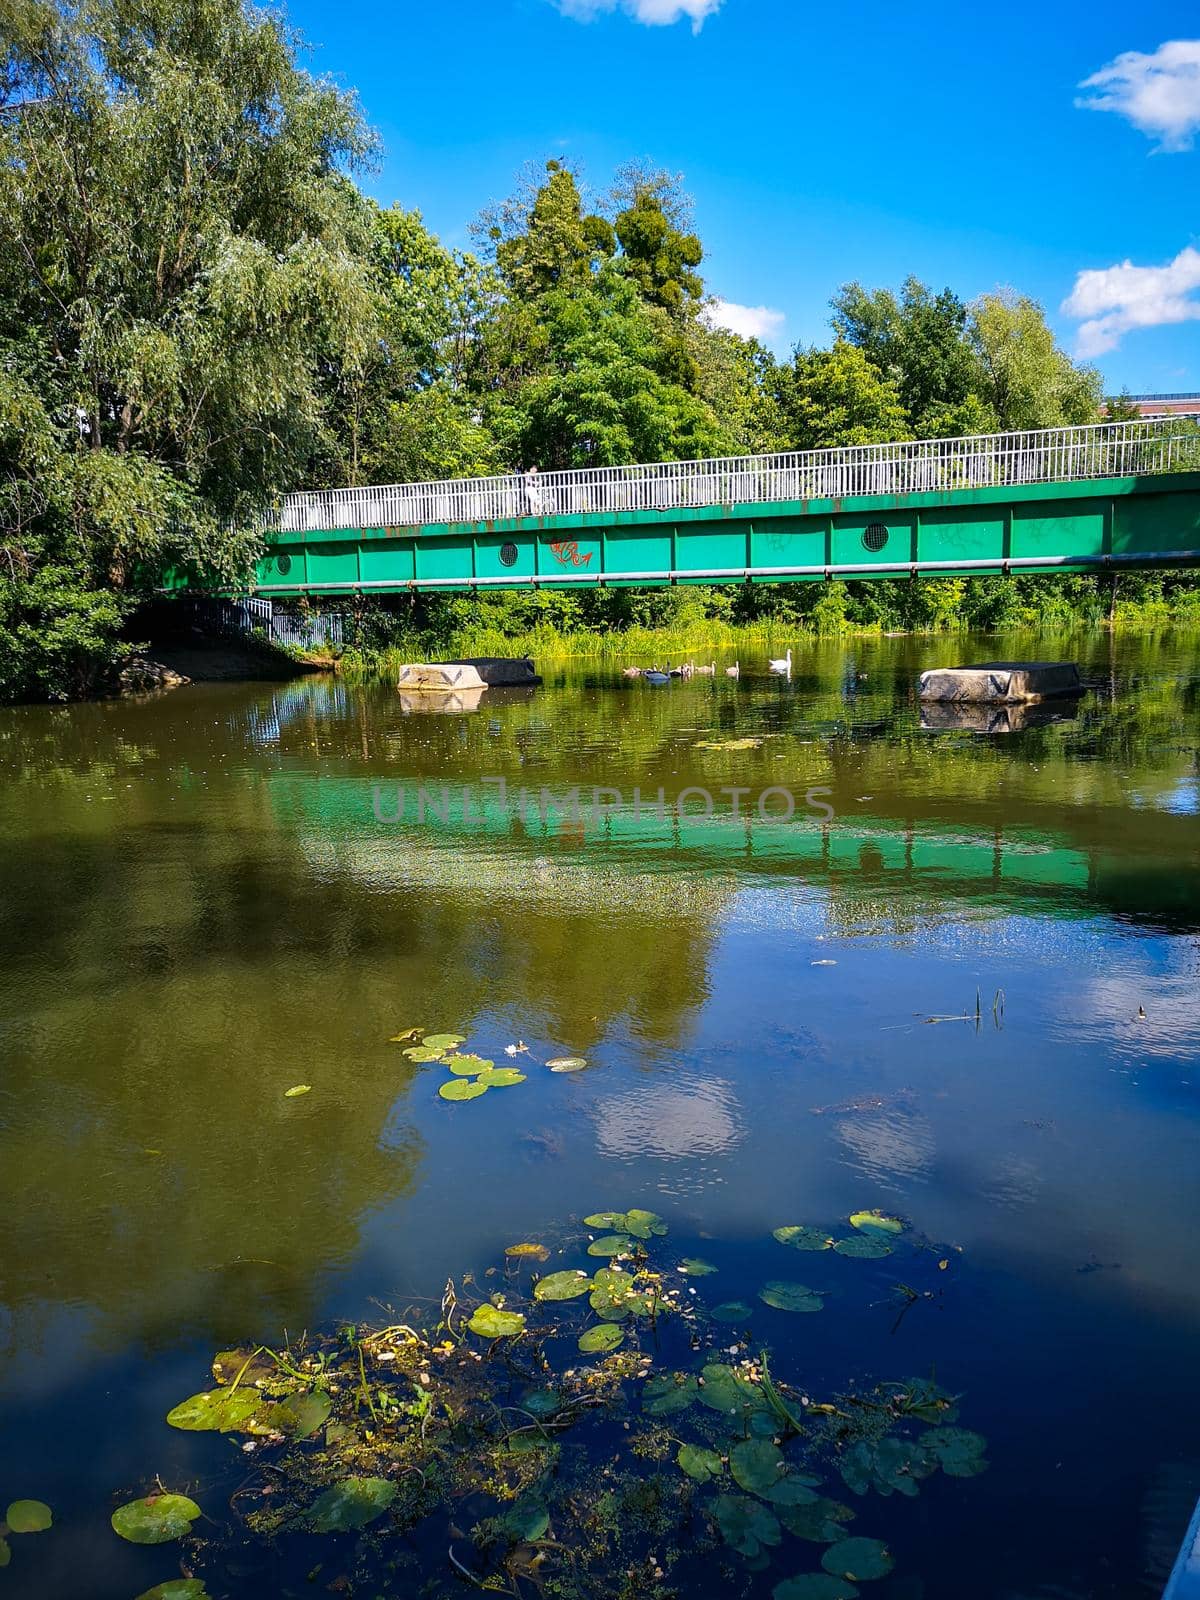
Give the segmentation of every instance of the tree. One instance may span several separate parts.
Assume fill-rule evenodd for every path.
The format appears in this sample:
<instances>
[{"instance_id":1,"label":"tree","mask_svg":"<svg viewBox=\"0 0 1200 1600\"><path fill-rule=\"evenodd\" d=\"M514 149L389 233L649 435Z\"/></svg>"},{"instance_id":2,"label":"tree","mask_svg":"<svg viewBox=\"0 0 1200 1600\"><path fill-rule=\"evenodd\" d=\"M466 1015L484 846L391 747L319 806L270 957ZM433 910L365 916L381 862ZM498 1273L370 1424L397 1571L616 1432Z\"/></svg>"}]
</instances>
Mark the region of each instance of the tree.
<instances>
[{"instance_id":1,"label":"tree","mask_svg":"<svg viewBox=\"0 0 1200 1600\"><path fill-rule=\"evenodd\" d=\"M1041 307L1034 300L1005 291L981 297L970 309L969 337L978 355L982 371L981 396L990 407L1002 432L1092 423L1098 420L1102 395L1102 380L1096 369L1076 364L1056 343Z\"/></svg>"},{"instance_id":2,"label":"tree","mask_svg":"<svg viewBox=\"0 0 1200 1600\"><path fill-rule=\"evenodd\" d=\"M983 381L978 354L966 337L968 308L948 287L936 294L914 277L906 278L898 298L887 289L868 292L857 281L844 286L832 300L834 332L860 349L895 384L915 436L922 437L969 431L969 426L984 420L968 403Z\"/></svg>"},{"instance_id":3,"label":"tree","mask_svg":"<svg viewBox=\"0 0 1200 1600\"><path fill-rule=\"evenodd\" d=\"M766 376L777 412L782 449L813 449L846 445L878 443L909 437L907 419L895 384L882 375L861 349L839 337L830 351L798 348L791 364L776 368Z\"/></svg>"}]
</instances>

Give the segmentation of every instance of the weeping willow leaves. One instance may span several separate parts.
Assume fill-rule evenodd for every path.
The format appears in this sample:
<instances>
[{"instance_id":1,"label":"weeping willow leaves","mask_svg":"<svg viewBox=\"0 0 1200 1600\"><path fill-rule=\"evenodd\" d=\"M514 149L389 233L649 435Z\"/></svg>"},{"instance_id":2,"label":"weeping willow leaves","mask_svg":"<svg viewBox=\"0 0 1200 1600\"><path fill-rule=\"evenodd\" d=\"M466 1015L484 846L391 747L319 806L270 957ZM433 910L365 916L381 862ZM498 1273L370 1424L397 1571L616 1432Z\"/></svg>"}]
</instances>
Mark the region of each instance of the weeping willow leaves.
<instances>
[{"instance_id":1,"label":"weeping willow leaves","mask_svg":"<svg viewBox=\"0 0 1200 1600\"><path fill-rule=\"evenodd\" d=\"M7 1507L4 1519L8 1526L8 1531L13 1534L31 1534L45 1531L51 1528L53 1520L51 1508L41 1501L29 1499L16 1500Z\"/></svg>"},{"instance_id":2,"label":"weeping willow leaves","mask_svg":"<svg viewBox=\"0 0 1200 1600\"><path fill-rule=\"evenodd\" d=\"M840 1541L826 1550L822 1557L822 1565L828 1573L852 1582L859 1582L883 1578L893 1569L894 1561L886 1545L879 1540L855 1537Z\"/></svg>"},{"instance_id":3,"label":"weeping willow leaves","mask_svg":"<svg viewBox=\"0 0 1200 1600\"><path fill-rule=\"evenodd\" d=\"M712 1450L685 1442L680 1448L676 1457L677 1463L683 1472L695 1481L702 1484L720 1476L723 1470L723 1462L721 1456Z\"/></svg>"},{"instance_id":4,"label":"weeping willow leaves","mask_svg":"<svg viewBox=\"0 0 1200 1600\"><path fill-rule=\"evenodd\" d=\"M477 1307L467 1324L472 1332L489 1339L518 1335L524 1331L526 1324L524 1315L503 1310L488 1304Z\"/></svg>"},{"instance_id":5,"label":"weeping willow leaves","mask_svg":"<svg viewBox=\"0 0 1200 1600\"><path fill-rule=\"evenodd\" d=\"M780 1525L774 1514L759 1501L743 1496L726 1494L718 1496L711 1509L722 1538L735 1551L751 1559L756 1558L765 1547L779 1545L782 1537Z\"/></svg>"},{"instance_id":6,"label":"weeping willow leaves","mask_svg":"<svg viewBox=\"0 0 1200 1600\"><path fill-rule=\"evenodd\" d=\"M161 1493L130 1502L114 1511L111 1518L112 1529L122 1538L134 1544L151 1545L169 1542L188 1533L194 1520L202 1514L199 1506L187 1496L171 1493Z\"/></svg>"},{"instance_id":7,"label":"weeping willow leaves","mask_svg":"<svg viewBox=\"0 0 1200 1600\"><path fill-rule=\"evenodd\" d=\"M565 1301L579 1298L591 1291L591 1283L587 1274L577 1270L564 1270L544 1276L535 1284L533 1292L536 1299L544 1301Z\"/></svg>"},{"instance_id":8,"label":"weeping willow leaves","mask_svg":"<svg viewBox=\"0 0 1200 1600\"><path fill-rule=\"evenodd\" d=\"M323 1533L362 1529L378 1518L391 1504L397 1493L396 1483L377 1477L349 1477L330 1487L312 1505L308 1514L310 1524L315 1532Z\"/></svg>"}]
</instances>

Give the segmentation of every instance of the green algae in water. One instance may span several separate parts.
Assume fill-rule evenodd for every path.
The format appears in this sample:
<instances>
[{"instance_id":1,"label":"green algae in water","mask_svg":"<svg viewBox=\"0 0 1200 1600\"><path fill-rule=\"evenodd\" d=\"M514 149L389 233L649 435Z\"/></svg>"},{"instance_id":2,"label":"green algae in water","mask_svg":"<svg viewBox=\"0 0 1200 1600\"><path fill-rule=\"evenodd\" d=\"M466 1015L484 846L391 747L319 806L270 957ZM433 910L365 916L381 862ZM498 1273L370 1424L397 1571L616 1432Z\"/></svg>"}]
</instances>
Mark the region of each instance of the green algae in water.
<instances>
[{"instance_id":1,"label":"green algae in water","mask_svg":"<svg viewBox=\"0 0 1200 1600\"><path fill-rule=\"evenodd\" d=\"M192 1523L202 1515L200 1507L187 1496L168 1492L137 1499L118 1508L111 1516L111 1527L120 1537L131 1543L142 1545L157 1545L181 1538L190 1532Z\"/></svg>"}]
</instances>

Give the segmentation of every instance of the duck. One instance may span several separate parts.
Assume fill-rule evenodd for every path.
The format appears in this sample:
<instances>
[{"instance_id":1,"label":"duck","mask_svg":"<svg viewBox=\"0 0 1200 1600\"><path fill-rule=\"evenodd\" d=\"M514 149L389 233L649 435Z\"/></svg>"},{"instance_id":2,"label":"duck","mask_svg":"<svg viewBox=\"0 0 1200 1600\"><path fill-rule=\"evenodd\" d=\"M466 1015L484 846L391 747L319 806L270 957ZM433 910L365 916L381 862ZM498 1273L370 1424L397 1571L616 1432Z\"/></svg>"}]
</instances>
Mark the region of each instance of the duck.
<instances>
[{"instance_id":1,"label":"duck","mask_svg":"<svg viewBox=\"0 0 1200 1600\"><path fill-rule=\"evenodd\" d=\"M706 666L702 664L696 667L696 672L701 675L714 676L716 671L715 662Z\"/></svg>"},{"instance_id":2,"label":"duck","mask_svg":"<svg viewBox=\"0 0 1200 1600\"><path fill-rule=\"evenodd\" d=\"M736 662L731 666L726 666L725 671L726 675L732 678L736 678L740 677L740 662Z\"/></svg>"},{"instance_id":3,"label":"duck","mask_svg":"<svg viewBox=\"0 0 1200 1600\"><path fill-rule=\"evenodd\" d=\"M655 668L645 669L641 676L645 682L658 685L670 682L670 674L660 669Z\"/></svg>"},{"instance_id":4,"label":"duck","mask_svg":"<svg viewBox=\"0 0 1200 1600\"><path fill-rule=\"evenodd\" d=\"M772 673L785 674L790 676L792 667L792 651L789 645L785 658L777 659L769 659L768 664L769 669Z\"/></svg>"}]
</instances>

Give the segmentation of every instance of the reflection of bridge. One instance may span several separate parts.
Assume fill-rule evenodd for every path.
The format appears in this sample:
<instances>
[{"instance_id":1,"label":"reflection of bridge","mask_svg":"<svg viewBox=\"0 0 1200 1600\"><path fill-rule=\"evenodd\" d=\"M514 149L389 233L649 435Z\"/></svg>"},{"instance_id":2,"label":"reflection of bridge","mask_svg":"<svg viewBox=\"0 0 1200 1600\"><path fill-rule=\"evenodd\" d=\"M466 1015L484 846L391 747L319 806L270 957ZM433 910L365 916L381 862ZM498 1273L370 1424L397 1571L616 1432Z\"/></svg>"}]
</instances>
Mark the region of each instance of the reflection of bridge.
<instances>
[{"instance_id":1,"label":"reflection of bridge","mask_svg":"<svg viewBox=\"0 0 1200 1600\"><path fill-rule=\"evenodd\" d=\"M288 496L266 529L268 551L257 567L256 590L265 595L430 589L553 587L994 573L1200 564L1200 424L1170 417L1152 421L750 457L325 491Z\"/></svg>"}]
</instances>

